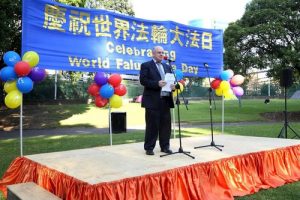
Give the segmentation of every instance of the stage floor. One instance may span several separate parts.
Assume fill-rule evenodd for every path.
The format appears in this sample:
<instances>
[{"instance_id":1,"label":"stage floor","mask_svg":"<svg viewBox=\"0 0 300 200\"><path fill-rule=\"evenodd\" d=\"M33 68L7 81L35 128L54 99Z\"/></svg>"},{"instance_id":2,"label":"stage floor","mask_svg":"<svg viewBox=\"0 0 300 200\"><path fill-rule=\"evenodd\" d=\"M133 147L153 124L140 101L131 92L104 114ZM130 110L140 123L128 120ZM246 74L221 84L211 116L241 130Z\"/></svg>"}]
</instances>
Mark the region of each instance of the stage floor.
<instances>
[{"instance_id":1,"label":"stage floor","mask_svg":"<svg viewBox=\"0 0 300 200\"><path fill-rule=\"evenodd\" d=\"M194 147L204 145L209 145L211 141L211 136L182 138L182 146L185 151L190 151L195 160L186 155L181 153L160 157L162 154L158 145L156 147L154 156L145 155L143 148L143 143L137 143L100 147L67 151L32 155L25 156L29 159L46 166L90 184L94 184L119 180L125 178L140 176L163 171L193 164L207 162L244 154L269 150L296 145L300 145L300 140L296 139L287 139L256 137L251 137L227 135L214 135L215 144L224 145L223 151L220 151L214 147L209 147L194 149ZM179 139L171 139L171 149L176 152L179 147Z\"/></svg>"}]
</instances>

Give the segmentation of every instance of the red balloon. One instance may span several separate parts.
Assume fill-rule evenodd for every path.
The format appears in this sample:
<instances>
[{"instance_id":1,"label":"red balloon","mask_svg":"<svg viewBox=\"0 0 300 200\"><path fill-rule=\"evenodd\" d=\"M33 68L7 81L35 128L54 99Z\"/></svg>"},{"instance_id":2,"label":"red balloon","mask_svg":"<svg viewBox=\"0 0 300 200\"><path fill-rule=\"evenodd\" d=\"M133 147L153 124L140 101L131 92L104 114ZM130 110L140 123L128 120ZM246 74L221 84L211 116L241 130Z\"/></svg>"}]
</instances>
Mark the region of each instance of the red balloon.
<instances>
[{"instance_id":1,"label":"red balloon","mask_svg":"<svg viewBox=\"0 0 300 200\"><path fill-rule=\"evenodd\" d=\"M122 84L120 84L114 88L114 94L121 96L124 96L127 92L126 86Z\"/></svg>"},{"instance_id":2,"label":"red balloon","mask_svg":"<svg viewBox=\"0 0 300 200\"><path fill-rule=\"evenodd\" d=\"M98 96L99 94L100 87L95 83L92 83L88 88L88 93L93 96Z\"/></svg>"},{"instance_id":3,"label":"red balloon","mask_svg":"<svg viewBox=\"0 0 300 200\"><path fill-rule=\"evenodd\" d=\"M216 89L220 86L221 80L220 79L216 79L212 81L211 84L211 88Z\"/></svg>"},{"instance_id":4,"label":"red balloon","mask_svg":"<svg viewBox=\"0 0 300 200\"><path fill-rule=\"evenodd\" d=\"M24 61L20 61L16 63L14 67L14 70L19 77L26 76L30 73L31 69L30 65L28 65L30 64Z\"/></svg>"},{"instance_id":5,"label":"red balloon","mask_svg":"<svg viewBox=\"0 0 300 200\"><path fill-rule=\"evenodd\" d=\"M108 82L114 87L118 86L121 82L122 81L122 77L118 74L113 74L109 77Z\"/></svg>"},{"instance_id":6,"label":"red balloon","mask_svg":"<svg viewBox=\"0 0 300 200\"><path fill-rule=\"evenodd\" d=\"M106 106L108 102L108 99L104 98L100 96L96 96L95 100L95 104L96 106L101 108L102 107Z\"/></svg>"},{"instance_id":7,"label":"red balloon","mask_svg":"<svg viewBox=\"0 0 300 200\"><path fill-rule=\"evenodd\" d=\"M184 81L183 79L179 81L184 87L185 85L185 79Z\"/></svg>"}]
</instances>

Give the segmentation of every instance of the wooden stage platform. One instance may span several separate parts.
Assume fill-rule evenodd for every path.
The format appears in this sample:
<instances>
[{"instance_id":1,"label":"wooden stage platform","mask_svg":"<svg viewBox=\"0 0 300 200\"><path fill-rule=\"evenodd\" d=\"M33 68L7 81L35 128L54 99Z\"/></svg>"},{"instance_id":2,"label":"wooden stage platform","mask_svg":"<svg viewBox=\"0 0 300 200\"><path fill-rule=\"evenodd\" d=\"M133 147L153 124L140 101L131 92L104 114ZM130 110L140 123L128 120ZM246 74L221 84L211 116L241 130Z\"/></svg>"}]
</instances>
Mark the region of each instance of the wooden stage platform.
<instances>
[{"instance_id":1,"label":"wooden stage platform","mask_svg":"<svg viewBox=\"0 0 300 200\"><path fill-rule=\"evenodd\" d=\"M284 139L257 137L250 137L227 135L215 135L214 140L216 144L224 145L223 152L213 147L194 149L195 146L209 145L211 141L211 136L182 138L182 146L184 151L188 151L195 159L181 153L160 157L161 153L158 144L154 156L145 155L143 148L143 143L137 143L100 147L33 155L17 158L12 164L0 181L0 189L5 190L7 185L16 183L33 181L63 199L165 199L215 199L231 199L235 196L241 196L256 192L261 189L280 186L286 183L300 180L300 140L294 139ZM175 153L179 147L179 139L171 139L171 148Z\"/></svg>"}]
</instances>

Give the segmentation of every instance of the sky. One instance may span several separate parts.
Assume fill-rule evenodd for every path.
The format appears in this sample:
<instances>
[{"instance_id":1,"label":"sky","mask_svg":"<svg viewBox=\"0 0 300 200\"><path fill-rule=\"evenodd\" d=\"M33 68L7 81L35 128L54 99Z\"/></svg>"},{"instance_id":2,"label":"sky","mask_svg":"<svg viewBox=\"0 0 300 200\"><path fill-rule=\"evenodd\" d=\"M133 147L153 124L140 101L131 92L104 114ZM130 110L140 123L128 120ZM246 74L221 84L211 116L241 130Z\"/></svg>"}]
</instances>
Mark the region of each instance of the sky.
<instances>
[{"instance_id":1,"label":"sky","mask_svg":"<svg viewBox=\"0 0 300 200\"><path fill-rule=\"evenodd\" d=\"M160 21L169 20L188 25L190 20L202 20L203 28L213 28L216 26L221 28L225 26L230 22L233 22L241 18L245 10L245 5L252 0L129 0L132 4L135 13L135 17L150 20L155 20Z\"/></svg>"}]
</instances>

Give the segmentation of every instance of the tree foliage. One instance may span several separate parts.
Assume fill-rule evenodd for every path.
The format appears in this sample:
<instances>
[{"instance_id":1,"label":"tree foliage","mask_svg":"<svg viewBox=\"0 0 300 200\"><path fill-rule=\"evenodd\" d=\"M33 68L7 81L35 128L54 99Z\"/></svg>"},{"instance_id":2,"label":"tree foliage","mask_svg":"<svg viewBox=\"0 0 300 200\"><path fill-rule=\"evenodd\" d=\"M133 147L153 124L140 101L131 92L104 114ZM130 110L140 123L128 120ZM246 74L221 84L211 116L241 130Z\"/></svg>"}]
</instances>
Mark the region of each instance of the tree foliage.
<instances>
[{"instance_id":1,"label":"tree foliage","mask_svg":"<svg viewBox=\"0 0 300 200\"><path fill-rule=\"evenodd\" d=\"M248 69L254 68L259 69L268 69L268 76L279 80L281 70L284 68L292 68L298 77L300 73L300 0L253 0L246 6L246 10L241 19L229 25L224 34L224 47L225 45L224 61L225 65L239 73L246 74Z\"/></svg>"},{"instance_id":2,"label":"tree foliage","mask_svg":"<svg viewBox=\"0 0 300 200\"><path fill-rule=\"evenodd\" d=\"M0 3L0 20L0 51L1 63L2 61L2 56L5 52L10 50L14 50L19 53L20 53L21 41L21 0L1 0Z\"/></svg>"},{"instance_id":3,"label":"tree foliage","mask_svg":"<svg viewBox=\"0 0 300 200\"><path fill-rule=\"evenodd\" d=\"M95 8L99 8L114 11L116 11L123 14L127 14L133 16L134 16L134 13L132 7L129 3L128 0L119 0L115 1L101 0L55 0L58 2L74 6L80 7Z\"/></svg>"}]
</instances>

